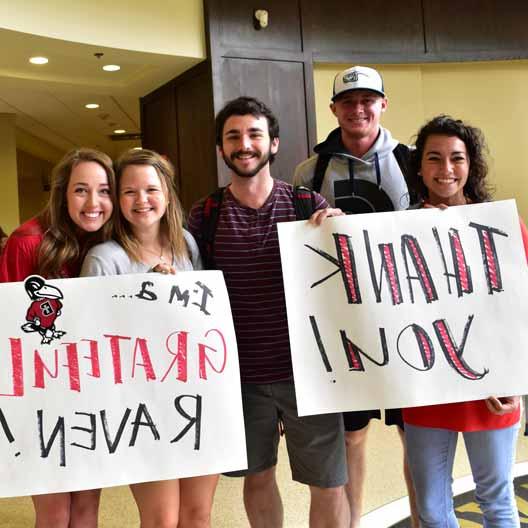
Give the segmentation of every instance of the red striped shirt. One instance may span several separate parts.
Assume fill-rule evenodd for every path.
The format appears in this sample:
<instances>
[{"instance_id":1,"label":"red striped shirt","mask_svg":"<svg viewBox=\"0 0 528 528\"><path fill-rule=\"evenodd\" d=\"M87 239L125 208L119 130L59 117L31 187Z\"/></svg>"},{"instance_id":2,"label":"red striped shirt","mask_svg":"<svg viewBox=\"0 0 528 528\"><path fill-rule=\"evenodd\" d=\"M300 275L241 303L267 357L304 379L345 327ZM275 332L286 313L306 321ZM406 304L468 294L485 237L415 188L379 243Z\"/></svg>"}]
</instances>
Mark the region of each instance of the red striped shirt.
<instances>
[{"instance_id":1,"label":"red striped shirt","mask_svg":"<svg viewBox=\"0 0 528 528\"><path fill-rule=\"evenodd\" d=\"M223 271L229 295L238 344L241 378L243 383L268 383L292 379L292 368L277 227L277 223L296 220L293 198L293 186L275 179L272 192L260 209L253 209L240 204L234 197L228 187L225 191L215 235L213 251L216 267ZM203 212L203 202L198 202L191 211L187 227L200 244ZM327 208L328 204L320 195L316 194L316 209Z\"/></svg>"}]
</instances>

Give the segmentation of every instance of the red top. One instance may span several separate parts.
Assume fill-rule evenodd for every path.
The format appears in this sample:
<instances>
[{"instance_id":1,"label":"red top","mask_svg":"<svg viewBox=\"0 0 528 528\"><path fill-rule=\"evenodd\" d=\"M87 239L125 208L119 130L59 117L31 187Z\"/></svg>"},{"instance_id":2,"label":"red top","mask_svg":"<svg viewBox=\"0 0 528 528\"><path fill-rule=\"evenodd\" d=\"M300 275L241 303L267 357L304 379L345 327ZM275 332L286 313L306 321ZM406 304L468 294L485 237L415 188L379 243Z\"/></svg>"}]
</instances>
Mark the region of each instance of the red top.
<instances>
[{"instance_id":1,"label":"red top","mask_svg":"<svg viewBox=\"0 0 528 528\"><path fill-rule=\"evenodd\" d=\"M44 234L43 228L35 217L20 226L10 235L0 258L0 282L15 282L24 280L27 276L37 273L37 264L38 250Z\"/></svg>"},{"instance_id":2,"label":"red top","mask_svg":"<svg viewBox=\"0 0 528 528\"><path fill-rule=\"evenodd\" d=\"M509 427L518 422L520 418L520 405L514 412L501 416L491 413L487 408L484 400L464 402L406 408L402 409L404 422L412 425L433 428L439 428L462 432L498 429ZM528 231L523 221L520 220L521 234L528 263Z\"/></svg>"},{"instance_id":3,"label":"red top","mask_svg":"<svg viewBox=\"0 0 528 528\"><path fill-rule=\"evenodd\" d=\"M32 218L17 228L9 237L3 252L0 257L0 283L22 281L32 274L38 274L38 254L40 245L44 235L44 229L37 218ZM65 277L70 277L78 275L72 268L68 267L60 274Z\"/></svg>"}]
</instances>

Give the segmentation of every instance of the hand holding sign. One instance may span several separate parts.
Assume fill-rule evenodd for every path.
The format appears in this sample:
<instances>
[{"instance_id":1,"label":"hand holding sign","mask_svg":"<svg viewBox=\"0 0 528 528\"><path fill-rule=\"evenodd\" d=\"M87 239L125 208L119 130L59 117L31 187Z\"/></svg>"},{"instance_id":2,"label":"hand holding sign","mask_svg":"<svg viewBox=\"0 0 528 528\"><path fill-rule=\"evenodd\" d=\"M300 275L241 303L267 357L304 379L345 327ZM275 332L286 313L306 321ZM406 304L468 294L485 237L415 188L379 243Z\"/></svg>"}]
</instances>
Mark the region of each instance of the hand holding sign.
<instances>
[{"instance_id":1,"label":"hand holding sign","mask_svg":"<svg viewBox=\"0 0 528 528\"><path fill-rule=\"evenodd\" d=\"M317 229L300 222L279 225L279 231L296 389L300 414L311 414L341 411L401 407L484 398L493 393L499 396L526 393L528 389L526 375L527 360L519 344L527 338L524 321L528 299L525 262L514 201L507 201L436 210L422 210L343 217L328 220Z\"/></svg>"},{"instance_id":2,"label":"hand holding sign","mask_svg":"<svg viewBox=\"0 0 528 528\"><path fill-rule=\"evenodd\" d=\"M1 469L6 477L0 485L0 497L95 488L121 484L217 473L247 467L236 343L225 286L220 272L181 272L175 276L152 274L47 281L33 277L25 283L0 284L4 299L9 299L10 311L5 316L0 332L0 440L4 445Z\"/></svg>"}]
</instances>

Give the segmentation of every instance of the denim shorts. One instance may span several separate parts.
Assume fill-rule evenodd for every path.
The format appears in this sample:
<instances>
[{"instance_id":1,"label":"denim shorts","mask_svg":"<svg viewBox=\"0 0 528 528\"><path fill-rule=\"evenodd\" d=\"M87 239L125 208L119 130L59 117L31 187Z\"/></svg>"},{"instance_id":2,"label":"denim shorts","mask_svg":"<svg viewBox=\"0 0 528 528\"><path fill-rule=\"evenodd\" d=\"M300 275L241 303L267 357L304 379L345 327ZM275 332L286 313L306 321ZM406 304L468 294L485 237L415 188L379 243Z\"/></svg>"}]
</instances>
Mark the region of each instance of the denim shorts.
<instances>
[{"instance_id":1,"label":"denim shorts","mask_svg":"<svg viewBox=\"0 0 528 528\"><path fill-rule=\"evenodd\" d=\"M242 384L242 394L248 461L248 470L225 473L229 476L244 476L264 471L276 465L281 424L284 430L293 480L311 486L329 488L344 485L347 481L347 471L343 421L341 413L328 414L299 417L297 411L294 385L291 381L266 384Z\"/></svg>"}]
</instances>

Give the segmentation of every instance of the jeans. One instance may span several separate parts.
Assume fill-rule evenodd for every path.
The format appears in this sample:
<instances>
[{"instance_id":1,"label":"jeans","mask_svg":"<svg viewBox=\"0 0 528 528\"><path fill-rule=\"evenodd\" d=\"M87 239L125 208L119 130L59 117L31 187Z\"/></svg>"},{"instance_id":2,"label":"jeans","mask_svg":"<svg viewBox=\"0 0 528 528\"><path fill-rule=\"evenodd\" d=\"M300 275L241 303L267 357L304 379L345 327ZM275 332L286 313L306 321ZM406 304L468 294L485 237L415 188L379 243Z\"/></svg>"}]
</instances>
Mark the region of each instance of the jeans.
<instances>
[{"instance_id":1,"label":"jeans","mask_svg":"<svg viewBox=\"0 0 528 528\"><path fill-rule=\"evenodd\" d=\"M421 528L459 528L454 512L452 490L452 472L458 433L450 430L415 426L405 423L405 436L408 461L416 493ZM475 497L483 513L485 528L519 528L520 524L515 499L513 484L513 468L519 423L508 428L462 433L476 487Z\"/></svg>"}]
</instances>

